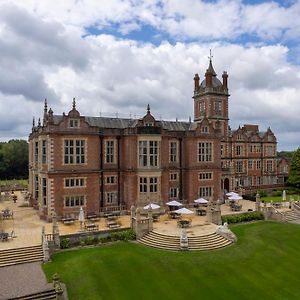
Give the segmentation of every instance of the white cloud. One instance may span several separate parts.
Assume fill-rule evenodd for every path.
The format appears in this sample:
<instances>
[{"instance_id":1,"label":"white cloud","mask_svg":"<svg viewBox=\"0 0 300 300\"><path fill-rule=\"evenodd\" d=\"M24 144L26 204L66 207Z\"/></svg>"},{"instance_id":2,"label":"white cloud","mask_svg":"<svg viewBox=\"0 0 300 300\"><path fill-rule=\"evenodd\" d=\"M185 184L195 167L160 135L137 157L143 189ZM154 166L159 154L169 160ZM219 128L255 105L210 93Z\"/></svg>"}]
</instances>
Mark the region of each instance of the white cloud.
<instances>
[{"instance_id":1,"label":"white cloud","mask_svg":"<svg viewBox=\"0 0 300 300\"><path fill-rule=\"evenodd\" d=\"M43 100L46 96L50 105L58 115L71 109L72 98L76 96L78 109L82 114L95 116L102 112L114 112L144 114L148 102L155 117L169 119L177 118L187 120L189 116L193 116L193 75L198 72L202 80L208 64L208 49L212 47L214 57L213 62L220 79L223 69L229 72L230 104L230 118L233 129L245 123L258 123L263 131L270 125L278 137L279 149L296 148L299 144L300 136L298 103L300 70L299 66L290 64L287 59L290 50L281 44L267 45L237 45L222 42L206 43L189 43L179 42L174 45L165 42L157 46L151 44L116 38L110 35L88 36L83 39L84 27L93 26L110 26L112 22L119 22L118 30L124 30L123 33L138 29L141 21L161 28L176 36L211 38L239 36L246 29L264 37L271 28L268 38L283 34L280 28L288 28L290 23L296 24L299 20L289 20L291 8L283 8L273 3L266 4L273 18L282 13L283 20L267 20L266 24L260 27L255 24L264 14L238 1L223 0L215 3L189 2L176 0L160 3L156 1L109 1L102 5L97 2L89 2L59 1L54 8L53 1L27 1L3 4L0 10L0 45L1 49L0 66L0 132L2 137L26 137L31 128L32 116L43 116ZM241 21L241 16L247 9L247 18ZM253 16L249 11L253 9Z\"/></svg>"}]
</instances>

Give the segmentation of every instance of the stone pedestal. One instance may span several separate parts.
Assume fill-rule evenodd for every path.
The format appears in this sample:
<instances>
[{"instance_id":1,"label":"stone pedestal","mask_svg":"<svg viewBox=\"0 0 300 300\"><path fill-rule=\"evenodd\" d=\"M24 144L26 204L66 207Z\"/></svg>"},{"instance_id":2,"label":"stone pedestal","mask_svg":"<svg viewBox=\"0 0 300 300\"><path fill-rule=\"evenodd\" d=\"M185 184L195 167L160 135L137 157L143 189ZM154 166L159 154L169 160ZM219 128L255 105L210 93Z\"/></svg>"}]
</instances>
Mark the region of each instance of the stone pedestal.
<instances>
[{"instance_id":1,"label":"stone pedestal","mask_svg":"<svg viewBox=\"0 0 300 300\"><path fill-rule=\"evenodd\" d=\"M183 228L181 233L180 240L180 249L184 251L187 251L188 249L188 239L187 235L186 230L187 229Z\"/></svg>"},{"instance_id":2,"label":"stone pedestal","mask_svg":"<svg viewBox=\"0 0 300 300\"><path fill-rule=\"evenodd\" d=\"M221 225L222 224L221 213L220 201L218 199L215 203L211 201L209 201L207 209L207 216L208 222L213 223L219 225Z\"/></svg>"},{"instance_id":3,"label":"stone pedestal","mask_svg":"<svg viewBox=\"0 0 300 300\"><path fill-rule=\"evenodd\" d=\"M256 197L255 210L257 211L261 211L260 202L261 204L260 200L260 196L257 192Z\"/></svg>"}]
</instances>

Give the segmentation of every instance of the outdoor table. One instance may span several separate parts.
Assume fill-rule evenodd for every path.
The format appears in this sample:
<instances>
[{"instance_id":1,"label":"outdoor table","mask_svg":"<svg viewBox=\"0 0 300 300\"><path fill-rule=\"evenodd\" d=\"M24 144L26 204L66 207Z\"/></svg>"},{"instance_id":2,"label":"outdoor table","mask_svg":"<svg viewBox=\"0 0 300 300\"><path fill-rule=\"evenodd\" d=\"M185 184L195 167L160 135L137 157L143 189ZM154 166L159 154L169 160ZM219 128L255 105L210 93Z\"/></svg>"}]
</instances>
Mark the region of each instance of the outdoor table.
<instances>
[{"instance_id":1,"label":"outdoor table","mask_svg":"<svg viewBox=\"0 0 300 300\"><path fill-rule=\"evenodd\" d=\"M172 219L180 218L180 214L177 213L173 211L171 211L170 210L169 215Z\"/></svg>"},{"instance_id":2,"label":"outdoor table","mask_svg":"<svg viewBox=\"0 0 300 300\"><path fill-rule=\"evenodd\" d=\"M87 217L88 220L95 221L99 221L100 217L98 215L94 214L88 214Z\"/></svg>"},{"instance_id":3,"label":"outdoor table","mask_svg":"<svg viewBox=\"0 0 300 300\"><path fill-rule=\"evenodd\" d=\"M281 203L274 203L275 208L281 208Z\"/></svg>"},{"instance_id":4,"label":"outdoor table","mask_svg":"<svg viewBox=\"0 0 300 300\"><path fill-rule=\"evenodd\" d=\"M63 220L62 218L62 222L66 225L69 225L74 223L75 221L75 219L73 218L64 218Z\"/></svg>"},{"instance_id":5,"label":"outdoor table","mask_svg":"<svg viewBox=\"0 0 300 300\"><path fill-rule=\"evenodd\" d=\"M153 222L158 222L159 220L159 215L153 215L152 218L153 218Z\"/></svg>"},{"instance_id":6,"label":"outdoor table","mask_svg":"<svg viewBox=\"0 0 300 300\"><path fill-rule=\"evenodd\" d=\"M0 233L0 240L3 241L8 241L9 234L5 232L1 232L3 233Z\"/></svg>"},{"instance_id":7,"label":"outdoor table","mask_svg":"<svg viewBox=\"0 0 300 300\"><path fill-rule=\"evenodd\" d=\"M203 216L207 214L207 213L206 209L198 209L196 210L197 214L198 215Z\"/></svg>"},{"instance_id":8,"label":"outdoor table","mask_svg":"<svg viewBox=\"0 0 300 300\"><path fill-rule=\"evenodd\" d=\"M86 224L85 226L85 230L90 231L98 231L99 230L99 226L96 224Z\"/></svg>"},{"instance_id":9,"label":"outdoor table","mask_svg":"<svg viewBox=\"0 0 300 300\"><path fill-rule=\"evenodd\" d=\"M191 222L188 220L179 220L177 221L178 227L183 228L191 227L190 226Z\"/></svg>"},{"instance_id":10,"label":"outdoor table","mask_svg":"<svg viewBox=\"0 0 300 300\"><path fill-rule=\"evenodd\" d=\"M13 213L12 211L8 209L4 209L3 211L2 209L2 218L5 219L9 218L13 218Z\"/></svg>"}]
</instances>

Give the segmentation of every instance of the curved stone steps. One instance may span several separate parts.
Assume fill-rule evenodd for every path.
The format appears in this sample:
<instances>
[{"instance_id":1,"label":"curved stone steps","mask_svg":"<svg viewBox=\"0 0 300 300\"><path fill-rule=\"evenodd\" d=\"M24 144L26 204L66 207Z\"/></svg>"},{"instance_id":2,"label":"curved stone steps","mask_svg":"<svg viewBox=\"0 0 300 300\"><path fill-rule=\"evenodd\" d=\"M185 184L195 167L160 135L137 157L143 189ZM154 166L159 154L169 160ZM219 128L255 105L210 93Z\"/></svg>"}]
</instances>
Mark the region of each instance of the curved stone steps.
<instances>
[{"instance_id":1,"label":"curved stone steps","mask_svg":"<svg viewBox=\"0 0 300 300\"><path fill-rule=\"evenodd\" d=\"M291 211L287 211L283 214L285 215L285 220L286 222L290 222L293 221L298 220L300 219L300 215L296 212L293 210L289 210Z\"/></svg>"},{"instance_id":2,"label":"curved stone steps","mask_svg":"<svg viewBox=\"0 0 300 300\"><path fill-rule=\"evenodd\" d=\"M196 236L188 237L188 249L193 251L197 250L198 251L202 251L213 250L225 247L233 243L220 235L216 233L213 233L202 236ZM152 231L142 237L139 241L141 244L152 247L167 250L180 251L180 237L176 236L164 235L164 234Z\"/></svg>"}]
</instances>

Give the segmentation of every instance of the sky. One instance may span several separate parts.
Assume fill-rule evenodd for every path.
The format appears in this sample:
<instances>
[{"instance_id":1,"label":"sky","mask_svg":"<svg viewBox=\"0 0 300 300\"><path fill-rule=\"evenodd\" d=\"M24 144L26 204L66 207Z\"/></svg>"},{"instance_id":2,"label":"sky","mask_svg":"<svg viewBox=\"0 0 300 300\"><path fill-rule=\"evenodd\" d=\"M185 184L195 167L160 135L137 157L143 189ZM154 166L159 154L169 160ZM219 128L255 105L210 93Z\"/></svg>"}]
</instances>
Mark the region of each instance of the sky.
<instances>
[{"instance_id":1,"label":"sky","mask_svg":"<svg viewBox=\"0 0 300 300\"><path fill-rule=\"evenodd\" d=\"M42 118L45 97L54 114L68 113L72 107L72 98L76 98L76 107L82 116L139 117L145 115L148 102L155 119L188 121L189 117L193 117L193 77L196 72L202 81L209 62L208 57L211 48L214 68L220 79L224 70L229 73L229 115L231 128L235 129L244 124L259 124L261 132L270 127L277 137L279 151L298 149L300 141L300 0L210 0L141 0L66 0L62 1L44 0L0 0L0 141L19 138L27 139L31 130L33 117Z\"/></svg>"}]
</instances>

